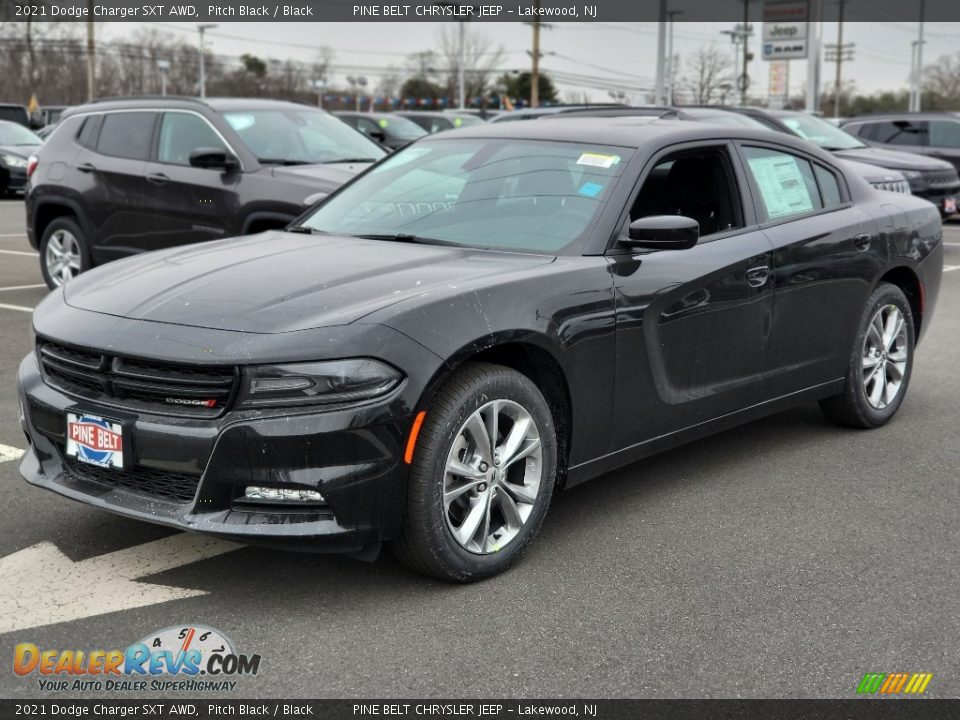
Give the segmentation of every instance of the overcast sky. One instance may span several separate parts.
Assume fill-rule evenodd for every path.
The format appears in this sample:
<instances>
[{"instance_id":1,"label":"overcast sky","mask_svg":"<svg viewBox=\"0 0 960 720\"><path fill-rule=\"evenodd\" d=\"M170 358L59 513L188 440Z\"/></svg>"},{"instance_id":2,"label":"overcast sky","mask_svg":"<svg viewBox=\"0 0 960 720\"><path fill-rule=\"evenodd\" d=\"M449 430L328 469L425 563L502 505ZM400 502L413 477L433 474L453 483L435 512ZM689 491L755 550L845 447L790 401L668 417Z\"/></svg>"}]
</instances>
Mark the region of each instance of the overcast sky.
<instances>
[{"instance_id":1,"label":"overcast sky","mask_svg":"<svg viewBox=\"0 0 960 720\"><path fill-rule=\"evenodd\" d=\"M342 84L347 74L365 74L375 86L377 76L390 64L402 69L408 54L439 47L440 23L288 23L225 22L207 35L212 52L235 57L245 53L280 59L315 60L318 46L325 45L334 50L334 81ZM601 78L605 82L631 87L653 86L657 33L656 23L557 23L542 33L543 69ZM844 64L844 79L855 81L858 93L907 88L911 64L911 42L917 38L917 24L905 22L849 22L844 25L844 43L855 43L855 61ZM530 27L519 23L479 22L470 24L470 32L481 32L504 51L501 68L529 70ZM681 56L679 75L687 71L687 60L699 46L712 44L732 54L731 42L720 31L733 28L733 24L679 23L675 25L674 51ZM960 51L960 23L926 23L925 65L945 54ZM760 60L759 38L755 36L750 42L757 58L751 65L752 91L757 95L766 95L769 64ZM149 23L157 29L193 41L197 36L193 23ZM102 38L122 38L144 23L103 23L99 33ZM806 61L792 61L790 71L791 94L802 94L806 76ZM822 23L822 42L836 43L837 23ZM590 81L558 83L562 92L589 90ZM834 64L823 64L821 85L834 79ZM593 101L608 100L605 90L589 92ZM639 103L643 99L639 93L627 98Z\"/></svg>"}]
</instances>

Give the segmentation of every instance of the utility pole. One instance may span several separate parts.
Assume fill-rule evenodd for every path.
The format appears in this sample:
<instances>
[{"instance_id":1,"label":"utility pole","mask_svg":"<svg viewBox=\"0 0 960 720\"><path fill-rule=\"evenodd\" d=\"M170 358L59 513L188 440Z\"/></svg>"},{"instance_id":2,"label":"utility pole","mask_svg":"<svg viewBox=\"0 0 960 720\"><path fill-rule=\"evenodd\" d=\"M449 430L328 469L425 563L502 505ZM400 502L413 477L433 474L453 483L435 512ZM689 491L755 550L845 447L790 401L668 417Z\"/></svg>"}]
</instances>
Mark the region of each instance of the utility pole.
<instances>
[{"instance_id":1,"label":"utility pole","mask_svg":"<svg viewBox=\"0 0 960 720\"><path fill-rule=\"evenodd\" d=\"M87 23L86 67L87 93L87 102L92 101L95 97L95 46L94 23L92 19L88 19ZM93 0L87 0L87 4L88 18L93 18Z\"/></svg>"},{"instance_id":2,"label":"utility pole","mask_svg":"<svg viewBox=\"0 0 960 720\"><path fill-rule=\"evenodd\" d=\"M465 109L465 63L466 59L465 42L465 22L461 21L459 24L459 42L458 81L459 109Z\"/></svg>"},{"instance_id":3,"label":"utility pole","mask_svg":"<svg viewBox=\"0 0 960 720\"><path fill-rule=\"evenodd\" d=\"M842 89L842 65L844 61L853 61L854 43L844 44L843 39L844 8L847 0L838 0L839 11L838 20L838 39L836 45L825 44L825 61L836 63L835 80L834 117L840 117L840 105Z\"/></svg>"},{"instance_id":4,"label":"utility pole","mask_svg":"<svg viewBox=\"0 0 960 720\"><path fill-rule=\"evenodd\" d=\"M659 105L665 104L664 83L665 85L665 54L666 34L667 12L667 0L660 0L659 6L658 23L657 50L655 82L655 93L654 104Z\"/></svg>"},{"instance_id":5,"label":"utility pole","mask_svg":"<svg viewBox=\"0 0 960 720\"><path fill-rule=\"evenodd\" d=\"M532 23L532 55L531 78L531 93L530 104L533 109L539 106L539 71L540 49L540 21L539 16L540 4L540 0L536 0L535 7L537 12Z\"/></svg>"},{"instance_id":6,"label":"utility pole","mask_svg":"<svg viewBox=\"0 0 960 720\"><path fill-rule=\"evenodd\" d=\"M667 12L669 27L668 41L667 45L668 49L667 78L667 91L666 95L667 101L670 105L674 105L675 77L674 34L674 16L685 14L682 11L674 10Z\"/></svg>"},{"instance_id":7,"label":"utility pole","mask_svg":"<svg viewBox=\"0 0 960 720\"><path fill-rule=\"evenodd\" d=\"M913 112L920 112L922 107L922 75L923 69L922 52L924 41L924 22L925 0L920 0L918 35L917 40L912 44L916 47L914 65L911 81L910 103L909 110Z\"/></svg>"},{"instance_id":8,"label":"utility pole","mask_svg":"<svg viewBox=\"0 0 960 720\"><path fill-rule=\"evenodd\" d=\"M218 28L218 24L199 24L197 28L199 35L199 94L201 98L206 97L205 58L205 47L204 34L206 30Z\"/></svg>"},{"instance_id":9,"label":"utility pole","mask_svg":"<svg viewBox=\"0 0 960 720\"><path fill-rule=\"evenodd\" d=\"M818 108L818 103L820 72L820 33L821 11L821 0L809 0L807 75L807 81L805 107L807 112L816 112Z\"/></svg>"},{"instance_id":10,"label":"utility pole","mask_svg":"<svg viewBox=\"0 0 960 720\"><path fill-rule=\"evenodd\" d=\"M738 80L738 85L741 92L740 104L745 106L747 103L747 97L749 85L749 62L751 58L748 48L748 39L750 34L749 13L749 0L743 0L743 51L742 74Z\"/></svg>"}]
</instances>

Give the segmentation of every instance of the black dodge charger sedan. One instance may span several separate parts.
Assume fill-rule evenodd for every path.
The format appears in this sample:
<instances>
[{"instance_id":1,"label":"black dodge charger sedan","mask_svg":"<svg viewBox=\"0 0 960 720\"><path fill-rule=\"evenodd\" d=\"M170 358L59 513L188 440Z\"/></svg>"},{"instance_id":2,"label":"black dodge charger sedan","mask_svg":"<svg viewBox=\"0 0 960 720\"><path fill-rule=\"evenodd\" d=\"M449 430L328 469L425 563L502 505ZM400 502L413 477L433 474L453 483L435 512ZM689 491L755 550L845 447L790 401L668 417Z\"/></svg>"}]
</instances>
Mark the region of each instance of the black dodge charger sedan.
<instances>
[{"instance_id":1,"label":"black dodge charger sedan","mask_svg":"<svg viewBox=\"0 0 960 720\"><path fill-rule=\"evenodd\" d=\"M411 567L452 581L471 581L498 573L514 563L540 530L554 492L673 446L797 404L818 401L827 415L842 425L872 429L889 421L906 397L916 346L931 321L942 272L941 221L935 206L910 196L878 192L840 167L830 155L799 139L755 130L640 118L593 118L559 123L511 123L467 128L424 139L371 167L282 231L153 252L87 272L48 296L34 312L35 347L18 369L23 427L31 445L19 468L29 483L129 517L249 541L372 557L386 540Z\"/></svg>"}]
</instances>

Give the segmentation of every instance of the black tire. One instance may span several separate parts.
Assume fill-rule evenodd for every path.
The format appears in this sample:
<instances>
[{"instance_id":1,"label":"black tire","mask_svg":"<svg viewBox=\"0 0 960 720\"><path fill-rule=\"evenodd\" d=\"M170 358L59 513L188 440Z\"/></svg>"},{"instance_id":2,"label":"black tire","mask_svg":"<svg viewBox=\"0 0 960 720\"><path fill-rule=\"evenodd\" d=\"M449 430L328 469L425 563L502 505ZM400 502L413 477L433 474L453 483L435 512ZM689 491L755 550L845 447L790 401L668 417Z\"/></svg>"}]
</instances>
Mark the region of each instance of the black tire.
<instances>
[{"instance_id":1,"label":"black tire","mask_svg":"<svg viewBox=\"0 0 960 720\"><path fill-rule=\"evenodd\" d=\"M845 385L842 393L820 401L820 407L828 418L838 424L851 427L868 429L878 427L888 422L898 410L907 392L913 364L915 333L911 308L904 294L897 286L887 283L880 283L868 300L861 317L856 338L850 355ZM897 308L904 319L905 331L906 364L899 387L894 397L881 408L877 408L869 401L864 382L864 364L865 344L871 323L879 311L892 305Z\"/></svg>"},{"instance_id":2,"label":"black tire","mask_svg":"<svg viewBox=\"0 0 960 720\"><path fill-rule=\"evenodd\" d=\"M395 554L412 569L448 581L465 583L480 580L503 572L516 562L539 531L547 511L554 487L557 468L557 446L555 426L548 403L534 383L524 375L507 367L486 363L467 363L449 378L431 403L417 440L410 472L401 535L393 544ZM443 494L447 457L463 426L472 415L493 400L504 400L519 404L533 420L540 438L540 485L526 521L515 535L501 548L481 554L469 550L454 538L443 502ZM491 485L489 493L505 493L504 488Z\"/></svg>"},{"instance_id":3,"label":"black tire","mask_svg":"<svg viewBox=\"0 0 960 720\"><path fill-rule=\"evenodd\" d=\"M53 275L48 262L48 247L53 236L65 237L64 233L75 239L79 260L79 268L75 274L89 270L92 264L86 237L75 218L66 216L56 218L50 222L44 231L39 247L40 259L40 267L43 278L49 288L54 289L64 284L63 279L59 280Z\"/></svg>"}]
</instances>

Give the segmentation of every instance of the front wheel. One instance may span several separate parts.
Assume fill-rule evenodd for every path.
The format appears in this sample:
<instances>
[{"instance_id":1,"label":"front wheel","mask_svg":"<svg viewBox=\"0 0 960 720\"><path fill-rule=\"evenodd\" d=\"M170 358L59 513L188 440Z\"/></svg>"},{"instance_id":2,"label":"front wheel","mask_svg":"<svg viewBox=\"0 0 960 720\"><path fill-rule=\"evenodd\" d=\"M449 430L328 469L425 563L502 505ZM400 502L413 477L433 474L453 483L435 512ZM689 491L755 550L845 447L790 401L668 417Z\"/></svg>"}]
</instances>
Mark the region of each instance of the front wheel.
<instances>
[{"instance_id":1,"label":"front wheel","mask_svg":"<svg viewBox=\"0 0 960 720\"><path fill-rule=\"evenodd\" d=\"M60 217L55 219L46 227L39 247L42 277L51 290L62 286L91 266L89 253L83 233L76 221L69 217Z\"/></svg>"},{"instance_id":2,"label":"front wheel","mask_svg":"<svg viewBox=\"0 0 960 720\"><path fill-rule=\"evenodd\" d=\"M498 574L514 564L541 528L551 498L557 467L557 446L554 422L547 402L531 379L509 368L485 363L467 363L450 378L432 402L418 438L411 467L401 535L394 547L398 556L413 569L448 581L470 582Z\"/></svg>"},{"instance_id":3,"label":"front wheel","mask_svg":"<svg viewBox=\"0 0 960 720\"><path fill-rule=\"evenodd\" d=\"M903 292L897 287L888 283L881 283L868 300L849 362L845 387L841 394L821 401L820 405L827 417L839 424L861 428L875 428L888 422L898 410L906 393L912 369L914 345L914 328L911 308Z\"/></svg>"}]
</instances>

